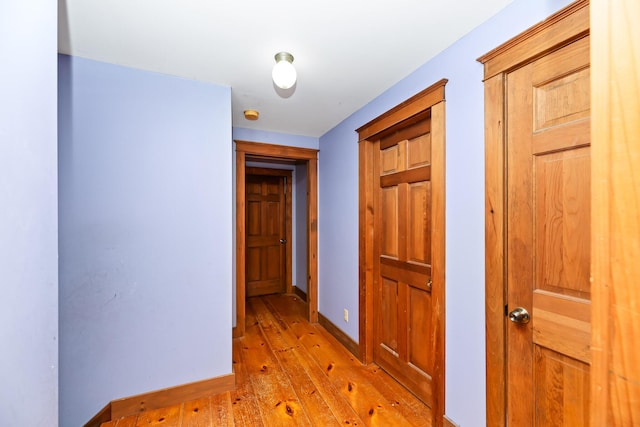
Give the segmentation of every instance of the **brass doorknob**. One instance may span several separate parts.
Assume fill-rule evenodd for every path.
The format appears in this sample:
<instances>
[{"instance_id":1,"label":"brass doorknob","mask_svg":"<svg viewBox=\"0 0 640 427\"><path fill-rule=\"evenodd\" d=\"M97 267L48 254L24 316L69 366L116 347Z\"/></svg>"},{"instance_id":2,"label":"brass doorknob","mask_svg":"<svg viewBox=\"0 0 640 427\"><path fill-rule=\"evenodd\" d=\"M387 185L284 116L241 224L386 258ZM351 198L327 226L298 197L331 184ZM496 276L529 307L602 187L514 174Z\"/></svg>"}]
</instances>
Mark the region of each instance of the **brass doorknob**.
<instances>
[{"instance_id":1,"label":"brass doorknob","mask_svg":"<svg viewBox=\"0 0 640 427\"><path fill-rule=\"evenodd\" d=\"M286 243L286 239L280 239L280 243L282 244Z\"/></svg>"},{"instance_id":2,"label":"brass doorknob","mask_svg":"<svg viewBox=\"0 0 640 427\"><path fill-rule=\"evenodd\" d=\"M529 322L530 320L530 316L528 312L525 308L519 307L510 312L509 314L509 318L512 322L520 324L525 324Z\"/></svg>"}]
</instances>

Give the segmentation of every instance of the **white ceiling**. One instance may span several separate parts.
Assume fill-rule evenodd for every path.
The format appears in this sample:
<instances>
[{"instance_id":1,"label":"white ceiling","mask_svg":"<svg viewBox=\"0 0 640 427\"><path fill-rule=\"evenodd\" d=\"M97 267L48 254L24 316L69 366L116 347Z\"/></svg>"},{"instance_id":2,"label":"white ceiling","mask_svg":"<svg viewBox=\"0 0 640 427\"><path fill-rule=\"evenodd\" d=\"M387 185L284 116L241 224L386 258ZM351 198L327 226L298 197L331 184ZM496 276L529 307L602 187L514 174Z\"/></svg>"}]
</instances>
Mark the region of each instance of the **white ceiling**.
<instances>
[{"instance_id":1,"label":"white ceiling","mask_svg":"<svg viewBox=\"0 0 640 427\"><path fill-rule=\"evenodd\" d=\"M59 52L72 55L207 82L232 86L233 126L319 137L512 1L510 0L328 0L312 2L304 0L59 0ZM273 57L279 51L292 52L299 79L292 92L277 91L271 80ZM246 109L256 109L261 113L258 122L247 121L241 113Z\"/></svg>"}]
</instances>

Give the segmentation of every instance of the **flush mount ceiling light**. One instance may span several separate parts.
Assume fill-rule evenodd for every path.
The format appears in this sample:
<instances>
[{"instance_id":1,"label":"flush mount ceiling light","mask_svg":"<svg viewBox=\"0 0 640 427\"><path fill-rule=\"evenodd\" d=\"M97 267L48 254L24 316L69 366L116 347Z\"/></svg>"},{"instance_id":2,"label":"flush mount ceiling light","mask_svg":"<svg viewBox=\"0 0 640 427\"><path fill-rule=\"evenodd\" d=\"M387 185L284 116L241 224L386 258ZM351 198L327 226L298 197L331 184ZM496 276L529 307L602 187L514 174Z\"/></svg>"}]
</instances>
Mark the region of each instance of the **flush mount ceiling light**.
<instances>
[{"instance_id":1,"label":"flush mount ceiling light","mask_svg":"<svg viewBox=\"0 0 640 427\"><path fill-rule=\"evenodd\" d=\"M254 121L258 119L259 117L259 112L255 110L244 110L244 117L248 120Z\"/></svg>"},{"instance_id":2,"label":"flush mount ceiling light","mask_svg":"<svg viewBox=\"0 0 640 427\"><path fill-rule=\"evenodd\" d=\"M273 82L281 89L289 89L295 84L297 76L296 71L292 63L294 59L290 53L286 52L280 52L275 55L276 64L273 66L272 75Z\"/></svg>"}]
</instances>

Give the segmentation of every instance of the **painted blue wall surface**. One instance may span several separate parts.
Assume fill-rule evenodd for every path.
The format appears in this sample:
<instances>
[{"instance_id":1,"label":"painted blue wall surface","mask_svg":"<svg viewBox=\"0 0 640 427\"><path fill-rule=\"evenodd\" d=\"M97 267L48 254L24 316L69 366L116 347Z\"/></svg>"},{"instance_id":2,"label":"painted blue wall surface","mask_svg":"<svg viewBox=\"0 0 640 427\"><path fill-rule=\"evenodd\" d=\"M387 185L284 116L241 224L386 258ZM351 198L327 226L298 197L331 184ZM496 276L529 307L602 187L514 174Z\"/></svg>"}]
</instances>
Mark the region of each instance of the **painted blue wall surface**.
<instances>
[{"instance_id":1,"label":"painted blue wall surface","mask_svg":"<svg viewBox=\"0 0 640 427\"><path fill-rule=\"evenodd\" d=\"M57 176L57 107L56 102L57 80L57 4L46 0L10 0L0 2L0 131L0 288L2 292L0 302L0 426L56 426L58 421L58 367Z\"/></svg>"},{"instance_id":2,"label":"painted blue wall surface","mask_svg":"<svg viewBox=\"0 0 640 427\"><path fill-rule=\"evenodd\" d=\"M477 28L321 137L319 236L319 311L337 325L343 325L345 333L358 340L358 322L343 323L342 308L356 313L358 308L358 205L357 180L358 158L356 129L418 92L443 78L449 79L446 89L446 391L446 413L455 422L466 427L485 426L484 260L484 130L483 67L475 61L478 57L568 4L571 0L516 0L494 17Z\"/></svg>"},{"instance_id":3,"label":"painted blue wall surface","mask_svg":"<svg viewBox=\"0 0 640 427\"><path fill-rule=\"evenodd\" d=\"M246 128L234 127L233 130L233 139L235 140L257 142L303 148L318 149L319 147L319 139L315 137L297 135L278 132L264 131Z\"/></svg>"},{"instance_id":4,"label":"painted blue wall surface","mask_svg":"<svg viewBox=\"0 0 640 427\"><path fill-rule=\"evenodd\" d=\"M110 400L232 373L231 334L232 161L230 88L61 55L59 59L59 123L60 373L60 423L65 426L83 425Z\"/></svg>"},{"instance_id":5,"label":"painted blue wall surface","mask_svg":"<svg viewBox=\"0 0 640 427\"><path fill-rule=\"evenodd\" d=\"M11 0L0 2L0 126L0 287L2 291L0 314L0 426L56 426L58 422L58 278L57 151L56 142L57 116L56 93L57 89L56 40L57 7L54 2L39 0L32 1Z\"/></svg>"}]
</instances>

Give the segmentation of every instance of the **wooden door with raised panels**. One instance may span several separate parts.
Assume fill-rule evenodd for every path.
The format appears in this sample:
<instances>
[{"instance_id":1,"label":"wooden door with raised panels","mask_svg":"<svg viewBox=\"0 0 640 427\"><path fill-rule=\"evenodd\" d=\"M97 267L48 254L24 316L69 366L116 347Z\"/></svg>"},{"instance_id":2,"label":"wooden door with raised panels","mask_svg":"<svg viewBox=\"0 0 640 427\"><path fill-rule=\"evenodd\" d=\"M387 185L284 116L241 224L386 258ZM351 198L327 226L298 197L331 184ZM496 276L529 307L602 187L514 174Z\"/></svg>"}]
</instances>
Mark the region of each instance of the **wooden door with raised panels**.
<instances>
[{"instance_id":1,"label":"wooden door with raised panels","mask_svg":"<svg viewBox=\"0 0 640 427\"><path fill-rule=\"evenodd\" d=\"M430 109L418 116L394 126L375 143L379 148L376 157L379 165L377 215L379 275L378 286L374 296L375 340L374 361L417 395L430 406L432 402L433 345L431 280L431 156Z\"/></svg>"},{"instance_id":2,"label":"wooden door with raised panels","mask_svg":"<svg viewBox=\"0 0 640 427\"><path fill-rule=\"evenodd\" d=\"M246 297L286 292L286 267L285 190L285 176L252 175L247 174L245 179L246 197Z\"/></svg>"},{"instance_id":3,"label":"wooden door with raised panels","mask_svg":"<svg viewBox=\"0 0 640 427\"><path fill-rule=\"evenodd\" d=\"M507 357L507 423L511 426L589 426L590 312L590 100L589 36L586 36L506 74L506 214L506 268L508 316L506 323Z\"/></svg>"}]
</instances>

